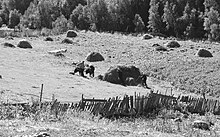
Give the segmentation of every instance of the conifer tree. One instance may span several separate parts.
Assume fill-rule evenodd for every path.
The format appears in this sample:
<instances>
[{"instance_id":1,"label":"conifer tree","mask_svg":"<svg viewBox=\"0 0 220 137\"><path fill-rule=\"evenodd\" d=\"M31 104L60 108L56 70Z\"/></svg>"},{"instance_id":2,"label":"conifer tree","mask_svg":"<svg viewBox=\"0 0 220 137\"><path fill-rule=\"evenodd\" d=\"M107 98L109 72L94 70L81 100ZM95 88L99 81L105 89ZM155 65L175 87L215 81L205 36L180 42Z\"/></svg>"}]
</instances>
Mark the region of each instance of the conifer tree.
<instances>
[{"instance_id":1,"label":"conifer tree","mask_svg":"<svg viewBox=\"0 0 220 137\"><path fill-rule=\"evenodd\" d=\"M137 33L143 32L143 31L145 27L145 25L142 19L139 14L136 14L134 19L134 23L136 27L135 28L135 32L139 32Z\"/></svg>"},{"instance_id":2,"label":"conifer tree","mask_svg":"<svg viewBox=\"0 0 220 137\"><path fill-rule=\"evenodd\" d=\"M155 32L160 32L162 28L162 22L161 18L159 14L159 4L158 0L151 0L150 3L149 16L148 27L150 31Z\"/></svg>"}]
</instances>

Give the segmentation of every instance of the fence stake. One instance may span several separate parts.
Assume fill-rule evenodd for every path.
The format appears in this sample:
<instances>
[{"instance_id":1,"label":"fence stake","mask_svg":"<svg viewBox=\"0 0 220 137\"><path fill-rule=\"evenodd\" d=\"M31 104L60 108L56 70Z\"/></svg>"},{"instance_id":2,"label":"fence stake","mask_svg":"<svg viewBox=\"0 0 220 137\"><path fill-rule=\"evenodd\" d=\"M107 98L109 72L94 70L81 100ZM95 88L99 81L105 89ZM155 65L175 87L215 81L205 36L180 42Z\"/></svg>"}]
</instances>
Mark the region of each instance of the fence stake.
<instances>
[{"instance_id":1,"label":"fence stake","mask_svg":"<svg viewBox=\"0 0 220 137\"><path fill-rule=\"evenodd\" d=\"M43 88L43 83L41 86L40 99L40 104L42 100Z\"/></svg>"}]
</instances>

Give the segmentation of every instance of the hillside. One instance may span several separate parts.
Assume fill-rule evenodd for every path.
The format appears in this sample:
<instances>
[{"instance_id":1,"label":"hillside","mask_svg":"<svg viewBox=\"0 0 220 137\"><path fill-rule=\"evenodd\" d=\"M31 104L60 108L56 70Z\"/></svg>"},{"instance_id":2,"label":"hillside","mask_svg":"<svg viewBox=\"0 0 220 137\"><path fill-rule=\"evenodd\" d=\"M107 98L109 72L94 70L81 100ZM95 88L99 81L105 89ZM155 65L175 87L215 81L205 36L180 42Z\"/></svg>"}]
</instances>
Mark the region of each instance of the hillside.
<instances>
[{"instance_id":1,"label":"hillside","mask_svg":"<svg viewBox=\"0 0 220 137\"><path fill-rule=\"evenodd\" d=\"M61 101L66 101L70 102L79 101L83 93L85 97L106 98L116 96L122 96L125 94L133 94L136 92L144 93L147 91L141 87L124 87L120 85L116 85L90 78L88 80L77 75L69 75L69 72L74 70L73 62L84 60L88 53L95 51L100 52L106 60L102 62L91 63L96 67L95 75L104 74L108 69L111 66L119 64L128 65L134 65L140 68L142 72L147 73L162 80L166 80L176 87L176 89L197 93L205 88L208 88L209 95L219 96L219 87L220 83L219 70L220 65L219 60L219 51L220 49L219 44L213 43L186 41L178 41L182 47L164 52L159 52L155 50L152 44L158 43L162 45L170 40L162 40L155 38L148 40L143 40L141 36L136 37L129 35L87 32L81 31L76 38L73 39L74 44L61 44L61 42L65 37L65 35L57 36L52 37L56 41L50 42L43 41L45 37L33 38L28 38L34 49L6 48L1 45L1 55L0 53L1 63L0 72L2 76L0 89L4 100L21 101L30 100L32 96L36 99L39 95L41 84L44 84L43 98L46 100L51 99L53 94ZM214 58L201 58L195 55L198 49L199 48L205 48L210 50L213 54ZM47 53L51 50L62 49L67 48L67 53L65 53L65 57L57 57ZM6 41L16 45L21 38L14 38L14 40L8 40L1 38L1 43L6 42ZM158 87L149 77L148 82L150 87L158 89ZM172 85L164 84L165 86L169 87Z\"/></svg>"}]
</instances>

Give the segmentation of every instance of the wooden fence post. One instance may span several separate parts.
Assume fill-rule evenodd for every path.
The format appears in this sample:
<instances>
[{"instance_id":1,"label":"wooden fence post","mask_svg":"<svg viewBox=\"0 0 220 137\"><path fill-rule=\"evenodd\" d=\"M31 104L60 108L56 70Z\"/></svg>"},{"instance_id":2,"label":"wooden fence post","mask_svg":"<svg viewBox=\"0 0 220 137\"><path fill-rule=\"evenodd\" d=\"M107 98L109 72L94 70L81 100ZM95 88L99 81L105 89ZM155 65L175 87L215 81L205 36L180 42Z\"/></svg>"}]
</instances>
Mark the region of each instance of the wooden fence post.
<instances>
[{"instance_id":1,"label":"wooden fence post","mask_svg":"<svg viewBox=\"0 0 220 137\"><path fill-rule=\"evenodd\" d=\"M43 83L41 86L40 99L40 104L42 102L42 98L43 90Z\"/></svg>"}]
</instances>

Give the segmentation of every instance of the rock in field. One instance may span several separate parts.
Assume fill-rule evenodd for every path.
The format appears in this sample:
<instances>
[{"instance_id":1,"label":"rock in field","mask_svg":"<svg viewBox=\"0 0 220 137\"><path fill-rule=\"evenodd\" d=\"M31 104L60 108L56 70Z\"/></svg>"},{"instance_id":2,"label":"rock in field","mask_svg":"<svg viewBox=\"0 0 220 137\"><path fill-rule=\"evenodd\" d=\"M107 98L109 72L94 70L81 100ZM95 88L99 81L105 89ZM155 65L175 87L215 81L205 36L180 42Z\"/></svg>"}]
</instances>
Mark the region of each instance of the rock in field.
<instances>
[{"instance_id":1,"label":"rock in field","mask_svg":"<svg viewBox=\"0 0 220 137\"><path fill-rule=\"evenodd\" d=\"M104 61L104 57L99 53L97 52L93 52L89 54L86 58L87 61L91 62Z\"/></svg>"},{"instance_id":2,"label":"rock in field","mask_svg":"<svg viewBox=\"0 0 220 137\"><path fill-rule=\"evenodd\" d=\"M153 36L149 34L145 34L143 37L144 40L147 40L153 38Z\"/></svg>"},{"instance_id":3,"label":"rock in field","mask_svg":"<svg viewBox=\"0 0 220 137\"><path fill-rule=\"evenodd\" d=\"M159 46L154 49L157 51L167 51L167 48L166 48L162 46Z\"/></svg>"},{"instance_id":4,"label":"rock in field","mask_svg":"<svg viewBox=\"0 0 220 137\"><path fill-rule=\"evenodd\" d=\"M46 41L52 41L54 40L50 37L47 37L43 40Z\"/></svg>"},{"instance_id":5,"label":"rock in field","mask_svg":"<svg viewBox=\"0 0 220 137\"><path fill-rule=\"evenodd\" d=\"M201 57L213 57L213 56L210 51L209 51L205 49L199 49L197 53L198 56Z\"/></svg>"},{"instance_id":6,"label":"rock in field","mask_svg":"<svg viewBox=\"0 0 220 137\"><path fill-rule=\"evenodd\" d=\"M196 128L204 130L210 130L210 127L215 124L211 123L210 121L209 123L201 120L197 120L193 122L193 128Z\"/></svg>"},{"instance_id":7,"label":"rock in field","mask_svg":"<svg viewBox=\"0 0 220 137\"><path fill-rule=\"evenodd\" d=\"M179 48L180 46L180 44L176 41L172 40L174 41L167 42L165 45L166 47L171 48Z\"/></svg>"},{"instance_id":8,"label":"rock in field","mask_svg":"<svg viewBox=\"0 0 220 137\"><path fill-rule=\"evenodd\" d=\"M6 42L2 44L4 47L16 48L15 47L13 44Z\"/></svg>"},{"instance_id":9,"label":"rock in field","mask_svg":"<svg viewBox=\"0 0 220 137\"><path fill-rule=\"evenodd\" d=\"M24 39L22 40L20 40L17 46L17 47L22 48L32 48L31 44L26 40Z\"/></svg>"},{"instance_id":10,"label":"rock in field","mask_svg":"<svg viewBox=\"0 0 220 137\"><path fill-rule=\"evenodd\" d=\"M75 30L70 30L68 31L67 32L67 37L68 37L72 38L77 36L77 34L73 31Z\"/></svg>"},{"instance_id":11,"label":"rock in field","mask_svg":"<svg viewBox=\"0 0 220 137\"><path fill-rule=\"evenodd\" d=\"M61 43L69 44L73 44L73 41L69 39L65 38Z\"/></svg>"}]
</instances>

